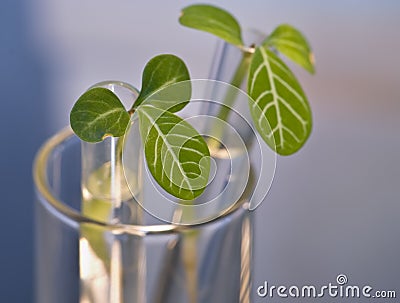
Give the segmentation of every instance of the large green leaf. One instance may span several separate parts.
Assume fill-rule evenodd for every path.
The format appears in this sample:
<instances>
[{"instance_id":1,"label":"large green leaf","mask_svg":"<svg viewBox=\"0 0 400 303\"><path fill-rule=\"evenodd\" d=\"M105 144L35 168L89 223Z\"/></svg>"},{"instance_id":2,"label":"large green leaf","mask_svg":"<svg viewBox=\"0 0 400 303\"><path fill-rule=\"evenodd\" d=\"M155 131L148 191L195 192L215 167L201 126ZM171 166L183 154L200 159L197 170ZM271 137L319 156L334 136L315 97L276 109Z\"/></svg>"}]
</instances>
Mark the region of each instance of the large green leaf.
<instances>
[{"instance_id":1,"label":"large green leaf","mask_svg":"<svg viewBox=\"0 0 400 303\"><path fill-rule=\"evenodd\" d=\"M167 109L172 113L181 109L190 101L191 91L189 81L185 82L185 85L180 86L181 90L180 91L166 90L170 85L191 79L187 68L184 62L179 58L173 55L167 54L163 55L159 55L151 59L145 66L142 77L142 87L139 95L133 107L136 108L144 102L147 103L157 102L157 107ZM156 97L153 95L157 93Z\"/></svg>"},{"instance_id":2,"label":"large green leaf","mask_svg":"<svg viewBox=\"0 0 400 303\"><path fill-rule=\"evenodd\" d=\"M304 68L311 73L315 73L314 64L314 56L312 52L311 48L305 37L299 30L288 24L282 24L277 27L266 39L263 43L264 46L272 46L290 59Z\"/></svg>"},{"instance_id":3,"label":"large green leaf","mask_svg":"<svg viewBox=\"0 0 400 303\"><path fill-rule=\"evenodd\" d=\"M119 99L114 93L107 89L99 87L86 91L77 101L73 107L70 114L70 120L71 126L75 133L83 140L89 142L101 142L105 137L110 136L118 137L124 135L124 134L129 123L130 117L128 113Z\"/></svg>"},{"instance_id":4,"label":"large green leaf","mask_svg":"<svg viewBox=\"0 0 400 303\"><path fill-rule=\"evenodd\" d=\"M192 5L183 9L180 16L179 21L182 25L207 32L211 33L232 44L241 47L243 43L241 35L241 29L239 24L235 18L228 12L220 8L209 5Z\"/></svg>"},{"instance_id":5,"label":"large green leaf","mask_svg":"<svg viewBox=\"0 0 400 303\"><path fill-rule=\"evenodd\" d=\"M282 155L289 155L294 153L301 148L309 136L312 126L312 117L308 101L301 87L293 74L280 58L267 48L262 46L257 48L251 61L248 83L248 92L253 100L249 100L250 110L255 126L267 144L277 152Z\"/></svg>"},{"instance_id":6,"label":"large green leaf","mask_svg":"<svg viewBox=\"0 0 400 303\"><path fill-rule=\"evenodd\" d=\"M140 125L140 131L144 147L147 164L151 173L157 182L169 193L181 199L188 200L192 200L201 194L207 185L210 168L209 150L202 136L189 124L176 115L164 110L148 105L142 105L137 109Z\"/></svg>"}]
</instances>

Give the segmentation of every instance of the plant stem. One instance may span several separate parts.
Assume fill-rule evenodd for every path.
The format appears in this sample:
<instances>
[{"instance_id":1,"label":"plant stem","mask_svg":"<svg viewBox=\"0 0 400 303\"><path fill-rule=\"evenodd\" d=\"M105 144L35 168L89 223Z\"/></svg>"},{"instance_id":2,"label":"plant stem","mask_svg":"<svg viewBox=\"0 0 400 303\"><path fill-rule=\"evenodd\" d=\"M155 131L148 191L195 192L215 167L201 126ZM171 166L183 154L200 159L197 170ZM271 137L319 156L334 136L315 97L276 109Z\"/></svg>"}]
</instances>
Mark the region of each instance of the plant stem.
<instances>
[{"instance_id":1,"label":"plant stem","mask_svg":"<svg viewBox=\"0 0 400 303\"><path fill-rule=\"evenodd\" d=\"M221 120L227 122L231 109L235 102L238 94L238 90L229 89L224 97L223 104L220 109L217 115L218 120L211 129L211 136L208 142L208 145L211 151L216 150L220 148L220 139L222 138L224 129L222 125L224 124L217 122ZM244 50L240 61L230 82L231 85L237 87L239 90L248 72L249 67L253 53L253 46L251 48Z\"/></svg>"},{"instance_id":2,"label":"plant stem","mask_svg":"<svg viewBox=\"0 0 400 303\"><path fill-rule=\"evenodd\" d=\"M183 233L181 237L183 254L182 255L184 266L186 270L186 284L189 302L193 303L197 302L198 297L197 286L198 283L197 278L197 264L198 260L197 255L197 239L198 239L196 231ZM253 52L251 50L244 50L242 56L241 60L230 82L231 85L240 88L247 74L249 65L250 64ZM220 109L217 118L225 121L228 119L230 111L237 98L238 90L229 89L226 94L223 101L223 105ZM216 122L211 129L212 135L209 139L208 146L211 151L219 149L220 145L219 140L223 134L223 124ZM184 211L183 216L190 218L194 216L194 214L189 212Z\"/></svg>"}]
</instances>

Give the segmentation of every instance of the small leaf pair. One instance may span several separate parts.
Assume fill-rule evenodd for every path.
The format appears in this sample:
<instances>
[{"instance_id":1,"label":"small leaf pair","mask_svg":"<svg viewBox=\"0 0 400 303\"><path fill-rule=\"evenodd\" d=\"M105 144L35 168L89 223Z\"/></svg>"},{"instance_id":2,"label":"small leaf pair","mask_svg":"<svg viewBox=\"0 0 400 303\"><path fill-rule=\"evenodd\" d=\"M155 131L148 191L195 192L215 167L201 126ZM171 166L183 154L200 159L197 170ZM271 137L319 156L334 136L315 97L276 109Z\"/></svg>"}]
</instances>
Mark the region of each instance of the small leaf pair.
<instances>
[{"instance_id":1,"label":"small leaf pair","mask_svg":"<svg viewBox=\"0 0 400 303\"><path fill-rule=\"evenodd\" d=\"M312 118L309 103L299 83L293 74L283 61L277 56L276 50L311 73L314 73L314 58L309 45L302 33L291 25L285 24L279 26L258 46L253 49L246 47L243 42L240 25L232 15L224 10L210 5L193 5L183 9L179 20L182 25L211 33L238 47L245 53L252 56L248 70L247 92L251 98L249 105L254 125L264 140L273 150L282 155L289 155L294 153L302 147L310 135L312 126Z\"/></svg>"},{"instance_id":2,"label":"small leaf pair","mask_svg":"<svg viewBox=\"0 0 400 303\"><path fill-rule=\"evenodd\" d=\"M188 123L173 113L182 109L189 101L191 97L191 90L189 73L183 61L174 55L159 55L150 60L143 71L141 92L128 112L116 94L106 88L98 87L90 89L79 98L73 107L70 116L71 127L82 140L94 143L102 141L108 136L119 137L124 136L130 123L131 114L138 113L140 131L147 164L151 173L157 182L169 193L181 199L192 200L203 192L208 180L210 165L209 153L208 148L202 136ZM183 83L176 89L169 89L170 86L177 83Z\"/></svg>"}]
</instances>

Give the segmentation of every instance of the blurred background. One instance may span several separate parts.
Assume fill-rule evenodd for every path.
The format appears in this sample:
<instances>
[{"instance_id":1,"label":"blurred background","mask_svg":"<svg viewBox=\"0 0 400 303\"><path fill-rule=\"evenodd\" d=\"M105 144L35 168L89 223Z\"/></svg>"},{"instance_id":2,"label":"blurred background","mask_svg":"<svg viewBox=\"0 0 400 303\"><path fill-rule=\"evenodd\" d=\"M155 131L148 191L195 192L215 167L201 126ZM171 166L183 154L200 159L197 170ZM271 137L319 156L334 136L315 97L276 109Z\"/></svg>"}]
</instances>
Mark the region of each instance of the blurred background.
<instances>
[{"instance_id":1,"label":"blurred background","mask_svg":"<svg viewBox=\"0 0 400 303\"><path fill-rule=\"evenodd\" d=\"M275 285L327 284L335 281L337 274L346 274L351 284L372 286L376 289L396 290L400 297L400 163L398 157L400 153L400 34L400 2L395 0L352 0L320 1L316 0L246 1L209 1L231 11L246 29L253 27L268 32L280 23L288 22L301 29L308 37L315 52L318 73L312 77L299 68L293 67L305 89L314 111L314 129L310 140L302 151L291 157L279 158L276 176L269 196L256 211L254 286L262 285L266 281ZM33 297L33 190L31 167L34 155L44 140L68 124L70 108L81 93L94 83L110 79L126 81L140 87L141 70L150 58L161 53L173 53L183 58L189 66L193 78L207 78L210 69L216 39L210 35L181 27L177 21L181 8L196 1L97 1L5 0L0 13L1 128L4 134L1 149L1 215L2 237L0 255L0 302L30 302ZM255 302L267 302L257 297ZM280 302L275 297L268 302ZM317 302L331 302L326 298Z\"/></svg>"}]
</instances>

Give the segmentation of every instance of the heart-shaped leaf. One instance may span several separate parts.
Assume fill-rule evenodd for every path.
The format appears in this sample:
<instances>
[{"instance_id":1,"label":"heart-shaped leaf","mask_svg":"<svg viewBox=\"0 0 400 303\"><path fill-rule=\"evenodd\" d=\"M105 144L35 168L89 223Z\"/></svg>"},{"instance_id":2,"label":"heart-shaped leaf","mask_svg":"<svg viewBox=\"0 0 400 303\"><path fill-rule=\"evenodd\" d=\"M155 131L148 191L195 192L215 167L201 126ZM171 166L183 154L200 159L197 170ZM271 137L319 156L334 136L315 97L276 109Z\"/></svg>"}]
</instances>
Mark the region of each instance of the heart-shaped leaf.
<instances>
[{"instance_id":1,"label":"heart-shaped leaf","mask_svg":"<svg viewBox=\"0 0 400 303\"><path fill-rule=\"evenodd\" d=\"M311 48L305 37L299 30L288 24L282 24L277 27L267 38L263 43L264 46L271 46L287 57L294 62L298 64L311 73L315 72L314 64L315 64L314 56L312 52Z\"/></svg>"},{"instance_id":2,"label":"heart-shaped leaf","mask_svg":"<svg viewBox=\"0 0 400 303\"><path fill-rule=\"evenodd\" d=\"M242 47L243 43L241 35L241 27L235 18L228 12L220 8L209 5L192 5L183 9L180 16L179 21L182 25L214 34L229 43Z\"/></svg>"},{"instance_id":3,"label":"heart-shaped leaf","mask_svg":"<svg viewBox=\"0 0 400 303\"><path fill-rule=\"evenodd\" d=\"M176 56L168 54L164 54L152 58L145 66L142 77L142 87L139 95L133 107L136 108L144 102L147 103L157 102L157 107L173 112L178 111L184 107L190 100L191 92L190 81L185 82L185 85L179 87L182 89L179 91L165 90L169 85L188 80L190 80L190 76L187 68L184 62ZM159 91L163 92L156 95L153 95Z\"/></svg>"},{"instance_id":4,"label":"heart-shaped leaf","mask_svg":"<svg viewBox=\"0 0 400 303\"><path fill-rule=\"evenodd\" d=\"M108 136L120 137L124 134L129 123L130 116L117 96L112 92L106 88L96 87L85 92L77 101L73 107L70 114L70 120L71 126L75 133L83 140L89 142L99 142Z\"/></svg>"},{"instance_id":5,"label":"heart-shaped leaf","mask_svg":"<svg viewBox=\"0 0 400 303\"><path fill-rule=\"evenodd\" d=\"M312 117L308 101L301 87L293 74L280 58L266 47L261 46L256 49L250 65L250 69L248 81L248 92L253 100L249 101L250 110L255 126L267 144L278 153L282 155L289 155L294 153L303 146L309 136L312 126Z\"/></svg>"},{"instance_id":6,"label":"heart-shaped leaf","mask_svg":"<svg viewBox=\"0 0 400 303\"><path fill-rule=\"evenodd\" d=\"M143 142L147 165L152 175L161 187L171 194L180 199L187 200L192 200L201 194L207 185L210 168L210 164L209 151L206 143L201 135L188 123L176 115L167 111L148 105L142 105L137 110L139 118L141 138Z\"/></svg>"}]
</instances>

